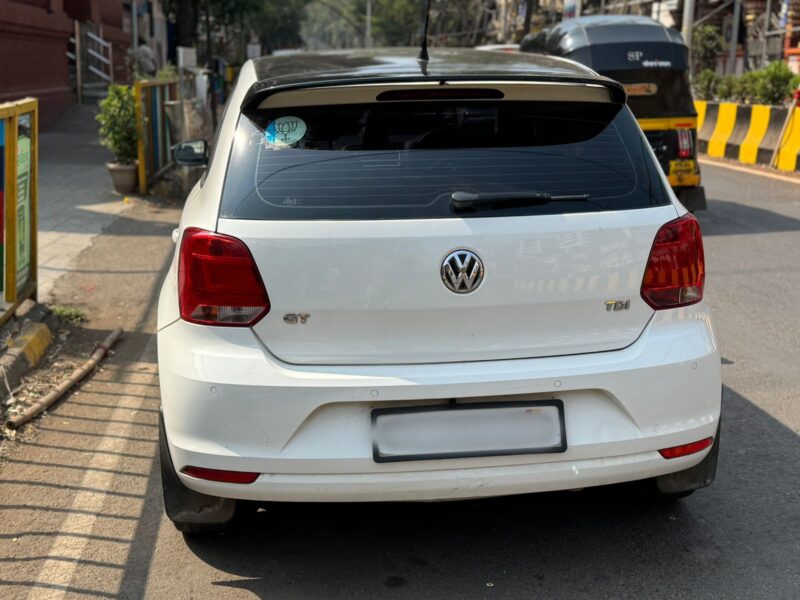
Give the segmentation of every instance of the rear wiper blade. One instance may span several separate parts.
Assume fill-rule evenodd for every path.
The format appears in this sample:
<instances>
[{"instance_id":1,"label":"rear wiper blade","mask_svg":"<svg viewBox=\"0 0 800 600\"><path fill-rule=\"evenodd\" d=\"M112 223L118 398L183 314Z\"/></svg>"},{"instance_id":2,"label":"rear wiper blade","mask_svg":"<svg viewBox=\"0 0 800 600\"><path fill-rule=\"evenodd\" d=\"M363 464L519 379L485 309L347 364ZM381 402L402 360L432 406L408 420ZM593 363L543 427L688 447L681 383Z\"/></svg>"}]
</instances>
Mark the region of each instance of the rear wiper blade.
<instances>
[{"instance_id":1,"label":"rear wiper blade","mask_svg":"<svg viewBox=\"0 0 800 600\"><path fill-rule=\"evenodd\" d=\"M481 206L498 207L525 206L543 204L554 202L587 201L592 197L588 194L555 195L545 192L530 191L512 192L487 192L473 193L461 191L456 191L451 194L451 207L455 210L462 210L474 208Z\"/></svg>"}]
</instances>

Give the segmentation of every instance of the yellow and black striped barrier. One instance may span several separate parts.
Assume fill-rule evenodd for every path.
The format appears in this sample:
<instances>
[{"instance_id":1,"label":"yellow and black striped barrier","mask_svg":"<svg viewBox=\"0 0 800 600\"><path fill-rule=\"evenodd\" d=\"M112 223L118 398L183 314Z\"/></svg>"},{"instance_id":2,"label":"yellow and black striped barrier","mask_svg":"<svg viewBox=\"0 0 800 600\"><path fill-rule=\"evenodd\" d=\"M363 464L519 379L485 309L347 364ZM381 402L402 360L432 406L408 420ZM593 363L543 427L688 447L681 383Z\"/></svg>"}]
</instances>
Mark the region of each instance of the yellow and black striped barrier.
<instances>
[{"instance_id":1,"label":"yellow and black striped barrier","mask_svg":"<svg viewBox=\"0 0 800 600\"><path fill-rule=\"evenodd\" d=\"M800 107L793 108L791 115L786 107L762 105L742 105L734 103L721 103L705 101L694 101L698 116L698 134L699 150L713 157L734 159L744 163L770 165L773 155L777 152L775 166L782 171L800 171Z\"/></svg>"}]
</instances>

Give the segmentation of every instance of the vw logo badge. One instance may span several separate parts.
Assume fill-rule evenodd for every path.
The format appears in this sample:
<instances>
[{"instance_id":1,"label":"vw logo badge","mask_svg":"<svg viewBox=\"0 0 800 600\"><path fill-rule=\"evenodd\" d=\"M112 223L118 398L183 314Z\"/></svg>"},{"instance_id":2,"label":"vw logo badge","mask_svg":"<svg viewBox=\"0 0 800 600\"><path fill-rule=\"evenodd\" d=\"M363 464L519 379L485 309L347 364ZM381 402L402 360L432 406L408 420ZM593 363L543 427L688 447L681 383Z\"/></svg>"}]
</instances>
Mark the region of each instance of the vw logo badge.
<instances>
[{"instance_id":1,"label":"vw logo badge","mask_svg":"<svg viewBox=\"0 0 800 600\"><path fill-rule=\"evenodd\" d=\"M484 277L484 264L478 255L471 251L463 249L459 249L448 254L443 261L441 267L441 277L444 284L450 291L460 294L471 293L479 287Z\"/></svg>"}]
</instances>

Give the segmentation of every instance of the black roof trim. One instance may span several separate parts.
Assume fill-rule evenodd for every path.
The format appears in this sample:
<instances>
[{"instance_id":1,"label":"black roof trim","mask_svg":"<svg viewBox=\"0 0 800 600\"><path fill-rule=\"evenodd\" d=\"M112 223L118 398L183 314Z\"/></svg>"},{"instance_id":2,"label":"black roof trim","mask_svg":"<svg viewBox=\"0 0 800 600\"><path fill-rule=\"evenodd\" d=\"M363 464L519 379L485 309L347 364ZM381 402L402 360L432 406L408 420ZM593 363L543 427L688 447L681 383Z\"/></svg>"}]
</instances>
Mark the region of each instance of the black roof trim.
<instances>
[{"instance_id":1,"label":"black roof trim","mask_svg":"<svg viewBox=\"0 0 800 600\"><path fill-rule=\"evenodd\" d=\"M252 109L265 98L280 91L360 84L416 83L473 81L480 82L517 81L524 82L544 82L603 85L609 89L613 102L624 103L626 98L624 88L619 84L574 61L553 57L529 54L443 48L432 48L428 67L423 73L416 61L416 48L395 48L391 49L361 50L297 54L289 56L260 58L253 61L257 80L248 91L241 106L242 110Z\"/></svg>"}]
</instances>

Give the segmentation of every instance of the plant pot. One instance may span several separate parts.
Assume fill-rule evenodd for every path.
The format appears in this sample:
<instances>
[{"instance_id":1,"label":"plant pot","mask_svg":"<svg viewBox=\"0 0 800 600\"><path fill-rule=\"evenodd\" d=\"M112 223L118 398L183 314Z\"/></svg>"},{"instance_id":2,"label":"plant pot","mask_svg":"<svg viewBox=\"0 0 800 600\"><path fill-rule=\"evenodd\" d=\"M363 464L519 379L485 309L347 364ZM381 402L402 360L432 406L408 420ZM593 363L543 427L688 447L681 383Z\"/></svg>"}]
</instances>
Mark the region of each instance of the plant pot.
<instances>
[{"instance_id":1,"label":"plant pot","mask_svg":"<svg viewBox=\"0 0 800 600\"><path fill-rule=\"evenodd\" d=\"M121 164L114 162L105 164L111 176L115 191L122 194L132 193L137 191L138 176L138 172L136 163L132 164Z\"/></svg>"}]
</instances>

